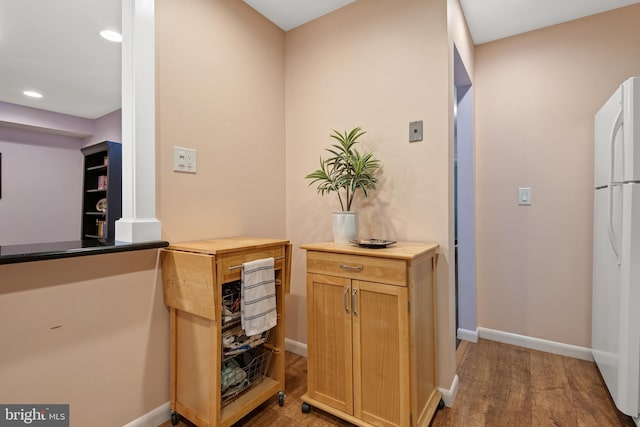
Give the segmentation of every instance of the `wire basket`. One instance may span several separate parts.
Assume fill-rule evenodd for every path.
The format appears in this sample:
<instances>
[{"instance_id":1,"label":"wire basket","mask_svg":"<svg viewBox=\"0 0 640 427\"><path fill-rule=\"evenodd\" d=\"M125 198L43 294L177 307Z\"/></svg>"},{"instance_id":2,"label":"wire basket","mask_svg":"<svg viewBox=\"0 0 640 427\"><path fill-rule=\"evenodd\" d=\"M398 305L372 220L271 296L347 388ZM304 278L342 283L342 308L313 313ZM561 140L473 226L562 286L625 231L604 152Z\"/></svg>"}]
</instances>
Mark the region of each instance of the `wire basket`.
<instances>
[{"instance_id":1,"label":"wire basket","mask_svg":"<svg viewBox=\"0 0 640 427\"><path fill-rule=\"evenodd\" d=\"M226 359L242 353L258 346L266 342L269 336L270 330L251 336L246 336L244 331L240 325L239 325L234 328L228 330L223 333L222 337L223 357Z\"/></svg>"},{"instance_id":2,"label":"wire basket","mask_svg":"<svg viewBox=\"0 0 640 427\"><path fill-rule=\"evenodd\" d=\"M241 288L240 281L223 284L222 307L222 322L223 330L240 321L241 311Z\"/></svg>"},{"instance_id":3,"label":"wire basket","mask_svg":"<svg viewBox=\"0 0 640 427\"><path fill-rule=\"evenodd\" d=\"M263 347L258 347L241 354L224 362L221 375L222 379L222 386L221 405L224 406L236 399L239 395L263 380L270 365L272 351Z\"/></svg>"}]
</instances>

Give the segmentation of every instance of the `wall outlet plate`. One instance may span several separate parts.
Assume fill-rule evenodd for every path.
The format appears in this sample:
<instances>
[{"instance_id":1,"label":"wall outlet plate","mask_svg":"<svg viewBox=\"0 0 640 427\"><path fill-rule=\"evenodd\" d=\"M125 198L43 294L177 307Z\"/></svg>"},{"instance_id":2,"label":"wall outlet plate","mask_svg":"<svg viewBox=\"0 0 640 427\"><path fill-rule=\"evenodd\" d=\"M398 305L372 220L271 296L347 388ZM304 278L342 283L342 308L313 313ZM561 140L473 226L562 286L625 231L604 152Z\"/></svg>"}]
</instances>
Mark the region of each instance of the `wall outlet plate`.
<instances>
[{"instance_id":1,"label":"wall outlet plate","mask_svg":"<svg viewBox=\"0 0 640 427\"><path fill-rule=\"evenodd\" d=\"M197 153L195 149L192 149L173 146L173 170L175 171L191 173L196 173L197 168L196 155Z\"/></svg>"},{"instance_id":2,"label":"wall outlet plate","mask_svg":"<svg viewBox=\"0 0 640 427\"><path fill-rule=\"evenodd\" d=\"M410 122L409 131L409 142L413 142L422 141L423 139L423 121L413 121L415 122Z\"/></svg>"}]
</instances>

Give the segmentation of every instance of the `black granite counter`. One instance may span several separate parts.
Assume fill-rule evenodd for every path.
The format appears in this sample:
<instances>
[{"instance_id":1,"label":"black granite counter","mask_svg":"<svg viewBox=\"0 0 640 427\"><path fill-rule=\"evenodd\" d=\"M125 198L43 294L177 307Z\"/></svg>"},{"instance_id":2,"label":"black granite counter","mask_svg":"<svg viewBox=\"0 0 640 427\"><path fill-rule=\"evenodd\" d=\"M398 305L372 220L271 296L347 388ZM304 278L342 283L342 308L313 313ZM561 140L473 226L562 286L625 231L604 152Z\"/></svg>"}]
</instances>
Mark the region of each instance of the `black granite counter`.
<instances>
[{"instance_id":1,"label":"black granite counter","mask_svg":"<svg viewBox=\"0 0 640 427\"><path fill-rule=\"evenodd\" d=\"M110 241L102 242L95 240L82 240L80 241L72 241L32 244L10 245L0 246L0 264L9 264L54 259L102 254L160 248L169 246L167 241L155 241L135 243L117 242Z\"/></svg>"}]
</instances>

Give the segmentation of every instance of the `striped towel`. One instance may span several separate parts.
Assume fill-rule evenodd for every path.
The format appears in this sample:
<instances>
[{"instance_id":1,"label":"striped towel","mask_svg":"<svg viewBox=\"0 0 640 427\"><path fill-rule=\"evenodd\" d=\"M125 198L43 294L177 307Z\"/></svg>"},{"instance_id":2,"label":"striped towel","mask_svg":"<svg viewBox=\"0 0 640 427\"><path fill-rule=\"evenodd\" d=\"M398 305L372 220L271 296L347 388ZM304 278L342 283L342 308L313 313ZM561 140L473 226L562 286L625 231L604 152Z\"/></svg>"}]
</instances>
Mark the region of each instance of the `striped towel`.
<instances>
[{"instance_id":1,"label":"striped towel","mask_svg":"<svg viewBox=\"0 0 640 427\"><path fill-rule=\"evenodd\" d=\"M277 316L275 290L275 281L274 258L267 258L244 263L242 270L241 303L241 322L246 336L250 336L258 334L270 329L277 325Z\"/></svg>"}]
</instances>

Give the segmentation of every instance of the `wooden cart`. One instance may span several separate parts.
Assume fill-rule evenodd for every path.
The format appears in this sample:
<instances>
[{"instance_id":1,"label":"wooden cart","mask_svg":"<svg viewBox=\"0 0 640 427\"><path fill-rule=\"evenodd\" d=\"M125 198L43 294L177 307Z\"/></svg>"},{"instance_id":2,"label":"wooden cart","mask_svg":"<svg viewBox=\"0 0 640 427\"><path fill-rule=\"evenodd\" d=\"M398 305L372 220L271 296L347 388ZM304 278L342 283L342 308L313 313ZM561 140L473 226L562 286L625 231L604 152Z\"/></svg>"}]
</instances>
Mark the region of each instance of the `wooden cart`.
<instances>
[{"instance_id":1,"label":"wooden cart","mask_svg":"<svg viewBox=\"0 0 640 427\"><path fill-rule=\"evenodd\" d=\"M281 406L284 401L284 368L285 354L284 295L289 292L291 252L291 244L285 240L239 237L172 244L161 252L162 271L165 304L170 307L170 349L171 353L170 400L173 424L178 424L178 416L182 416L198 426L230 426L268 399L277 395ZM267 340L251 351L257 375L253 378L249 368L245 368L249 381L245 380L246 389L231 397L227 391L223 399L223 387L221 379L221 370L226 359L222 341L227 328L224 324L228 312L223 305L223 291L227 294L227 288L240 280L242 263L272 257L275 261L276 287L277 325L269 331Z\"/></svg>"},{"instance_id":2,"label":"wooden cart","mask_svg":"<svg viewBox=\"0 0 640 427\"><path fill-rule=\"evenodd\" d=\"M302 397L302 411L306 413L314 406L358 426L428 426L438 406L443 407L444 403L437 388L437 345L435 275L438 244L400 242L386 249L373 249L329 242L300 245L306 250L307 286L308 368L307 391Z\"/></svg>"}]
</instances>

